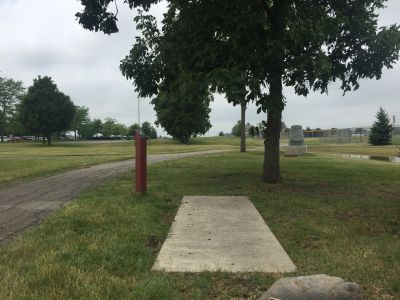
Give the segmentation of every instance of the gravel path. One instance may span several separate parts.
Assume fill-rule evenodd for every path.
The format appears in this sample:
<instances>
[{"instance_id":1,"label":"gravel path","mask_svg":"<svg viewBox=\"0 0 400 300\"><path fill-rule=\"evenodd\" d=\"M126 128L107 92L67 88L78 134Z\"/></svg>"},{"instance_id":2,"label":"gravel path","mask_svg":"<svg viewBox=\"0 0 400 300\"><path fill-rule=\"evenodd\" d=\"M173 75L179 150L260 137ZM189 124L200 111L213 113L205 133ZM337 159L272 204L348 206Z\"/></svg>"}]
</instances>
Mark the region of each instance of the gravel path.
<instances>
[{"instance_id":1,"label":"gravel path","mask_svg":"<svg viewBox=\"0 0 400 300\"><path fill-rule=\"evenodd\" d=\"M84 191L99 185L109 178L128 171L134 167L134 160L127 160L125 161L115 162L92 166L88 168L69 171L52 176L44 177L10 186L0 190L0 244L5 242L23 230L36 224L49 214L63 206L66 202L70 201ZM186 153L151 155L148 156L148 165L162 161L178 159L182 158L224 152L217 150Z\"/></svg>"}]
</instances>

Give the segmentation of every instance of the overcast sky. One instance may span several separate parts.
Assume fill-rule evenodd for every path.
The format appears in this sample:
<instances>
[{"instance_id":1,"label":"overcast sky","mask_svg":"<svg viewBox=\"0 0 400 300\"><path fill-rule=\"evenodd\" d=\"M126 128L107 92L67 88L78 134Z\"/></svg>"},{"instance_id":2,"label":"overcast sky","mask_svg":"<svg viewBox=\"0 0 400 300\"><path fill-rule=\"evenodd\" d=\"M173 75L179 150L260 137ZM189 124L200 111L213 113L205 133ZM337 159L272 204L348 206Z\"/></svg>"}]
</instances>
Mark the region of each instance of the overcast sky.
<instances>
[{"instance_id":1,"label":"overcast sky","mask_svg":"<svg viewBox=\"0 0 400 300\"><path fill-rule=\"evenodd\" d=\"M137 122L137 97L134 93L132 83L126 80L119 71L119 62L129 51L133 43L136 32L133 20L134 12L125 7L120 7L119 20L120 33L109 36L84 30L75 19L75 13L81 10L78 0L0 0L0 66L1 76L21 80L28 86L32 84L32 80L39 75L52 77L61 91L69 95L76 105L89 106L92 117L101 118L111 117L127 125ZM368 126L373 122L375 114L381 105L391 116L396 115L398 125L400 121L400 67L398 63L393 70L384 70L381 81L371 80L361 81L361 88L356 92L352 92L343 97L338 85L331 85L329 95L316 93L305 98L295 95L289 88L284 91L287 103L283 119L288 126L298 124L314 128L349 127ZM215 100L212 104L211 122L213 126L209 134L216 135L219 131L230 132L233 125L240 117L239 107L233 107L220 95L216 95ZM387 25L400 22L400 0L388 0L387 8L380 13L380 25ZM155 122L155 114L148 99L142 99L141 104L141 121ZM254 125L265 118L264 114L257 115L255 105L248 109L247 120ZM165 8L162 4L152 10L154 14L160 16Z\"/></svg>"}]
</instances>

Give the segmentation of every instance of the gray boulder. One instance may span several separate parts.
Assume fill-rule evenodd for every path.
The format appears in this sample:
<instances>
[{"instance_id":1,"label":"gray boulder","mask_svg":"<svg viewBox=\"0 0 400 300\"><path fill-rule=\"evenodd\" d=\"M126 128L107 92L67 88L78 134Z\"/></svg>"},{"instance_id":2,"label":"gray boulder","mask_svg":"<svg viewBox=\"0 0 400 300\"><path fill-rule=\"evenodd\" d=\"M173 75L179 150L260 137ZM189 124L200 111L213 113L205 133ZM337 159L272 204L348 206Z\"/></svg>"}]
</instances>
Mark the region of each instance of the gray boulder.
<instances>
[{"instance_id":1,"label":"gray boulder","mask_svg":"<svg viewBox=\"0 0 400 300\"><path fill-rule=\"evenodd\" d=\"M333 277L322 274L316 275L284 278L277 281L270 287L268 291L263 294L259 300L271 300L269 299L280 300L358 300L362 299L360 287L354 283L346 282L342 279L338 277Z\"/></svg>"}]
</instances>

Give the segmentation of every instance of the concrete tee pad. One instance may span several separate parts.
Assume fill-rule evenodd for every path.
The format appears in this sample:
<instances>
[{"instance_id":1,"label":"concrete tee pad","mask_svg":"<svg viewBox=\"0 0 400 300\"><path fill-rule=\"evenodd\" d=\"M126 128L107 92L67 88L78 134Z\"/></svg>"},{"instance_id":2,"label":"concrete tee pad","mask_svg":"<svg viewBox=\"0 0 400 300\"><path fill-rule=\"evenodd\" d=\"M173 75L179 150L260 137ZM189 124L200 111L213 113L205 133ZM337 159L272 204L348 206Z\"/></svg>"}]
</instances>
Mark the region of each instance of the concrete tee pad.
<instances>
[{"instance_id":1,"label":"concrete tee pad","mask_svg":"<svg viewBox=\"0 0 400 300\"><path fill-rule=\"evenodd\" d=\"M191 272L214 271L239 272L272 272L277 273L292 272L297 269L283 248L268 227L259 213L247 197L216 196L184 196L180 207L170 230L169 234L162 247L152 270L157 270L169 272Z\"/></svg>"}]
</instances>

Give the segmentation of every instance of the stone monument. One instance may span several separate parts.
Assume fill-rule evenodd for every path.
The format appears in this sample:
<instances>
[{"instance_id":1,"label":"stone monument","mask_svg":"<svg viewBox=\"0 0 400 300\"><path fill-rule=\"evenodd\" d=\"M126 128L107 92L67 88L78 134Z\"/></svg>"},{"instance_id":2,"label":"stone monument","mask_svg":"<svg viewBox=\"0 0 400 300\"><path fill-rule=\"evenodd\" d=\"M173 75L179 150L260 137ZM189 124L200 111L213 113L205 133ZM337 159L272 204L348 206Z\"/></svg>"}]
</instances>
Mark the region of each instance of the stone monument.
<instances>
[{"instance_id":1,"label":"stone monument","mask_svg":"<svg viewBox=\"0 0 400 300\"><path fill-rule=\"evenodd\" d=\"M296 156L303 155L307 153L307 147L304 143L304 139L302 127L299 125L293 125L291 127L289 139L289 144L286 148L285 151L285 155L288 156Z\"/></svg>"}]
</instances>

